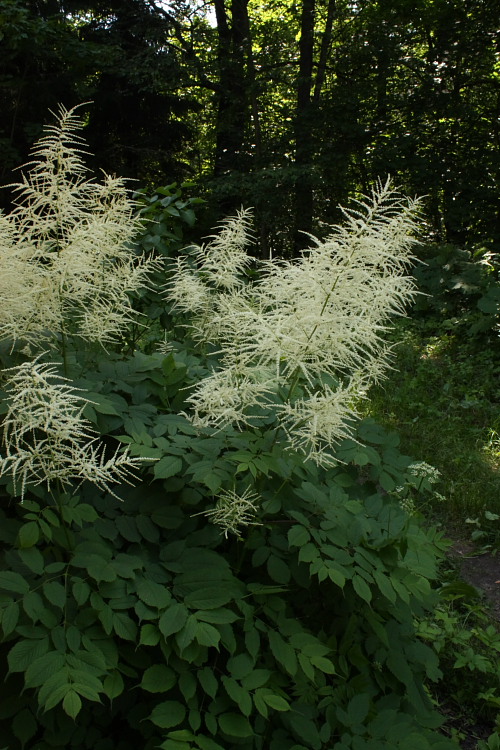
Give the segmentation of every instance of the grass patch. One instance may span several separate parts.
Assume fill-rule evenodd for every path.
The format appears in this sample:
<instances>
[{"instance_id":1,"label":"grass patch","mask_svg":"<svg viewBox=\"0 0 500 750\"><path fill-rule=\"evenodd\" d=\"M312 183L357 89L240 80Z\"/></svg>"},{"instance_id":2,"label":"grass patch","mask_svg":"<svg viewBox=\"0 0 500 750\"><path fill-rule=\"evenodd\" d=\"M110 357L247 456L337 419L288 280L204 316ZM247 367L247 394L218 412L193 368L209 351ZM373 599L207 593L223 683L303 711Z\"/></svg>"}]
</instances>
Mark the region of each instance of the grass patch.
<instances>
[{"instance_id":1,"label":"grass patch","mask_svg":"<svg viewBox=\"0 0 500 750\"><path fill-rule=\"evenodd\" d=\"M435 329L429 334L430 326L404 320L399 323L394 335L399 342L394 368L389 378L371 392L370 412L381 424L393 428L400 434L402 446L405 452L436 467L440 471L442 480L438 490L444 497L439 514L461 534L470 536L470 528L463 523L468 516L475 518L486 510L490 513L500 513L500 406L499 402L500 352L498 341L475 341L468 337L444 331L437 336Z\"/></svg>"}]
</instances>

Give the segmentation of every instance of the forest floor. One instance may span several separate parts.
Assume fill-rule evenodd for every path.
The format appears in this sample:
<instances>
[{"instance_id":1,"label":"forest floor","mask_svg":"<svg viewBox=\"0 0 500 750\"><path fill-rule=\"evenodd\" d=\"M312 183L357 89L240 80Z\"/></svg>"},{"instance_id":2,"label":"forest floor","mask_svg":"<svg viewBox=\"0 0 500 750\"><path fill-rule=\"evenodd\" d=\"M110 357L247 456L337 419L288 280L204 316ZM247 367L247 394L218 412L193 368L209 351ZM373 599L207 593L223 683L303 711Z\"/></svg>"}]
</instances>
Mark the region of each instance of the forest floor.
<instances>
[{"instance_id":1,"label":"forest floor","mask_svg":"<svg viewBox=\"0 0 500 750\"><path fill-rule=\"evenodd\" d=\"M500 622L500 556L487 551L475 555L473 545L466 542L455 542L450 553L458 567L462 578L483 593L492 617Z\"/></svg>"}]
</instances>

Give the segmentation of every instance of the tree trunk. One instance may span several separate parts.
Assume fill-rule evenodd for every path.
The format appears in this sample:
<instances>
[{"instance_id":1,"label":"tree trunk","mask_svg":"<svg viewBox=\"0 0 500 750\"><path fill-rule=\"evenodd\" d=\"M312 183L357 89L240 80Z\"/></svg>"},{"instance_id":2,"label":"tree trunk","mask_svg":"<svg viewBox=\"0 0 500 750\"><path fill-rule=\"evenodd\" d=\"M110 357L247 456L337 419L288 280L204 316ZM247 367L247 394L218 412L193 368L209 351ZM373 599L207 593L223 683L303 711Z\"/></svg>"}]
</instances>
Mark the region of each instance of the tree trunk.
<instances>
[{"instance_id":1,"label":"tree trunk","mask_svg":"<svg viewBox=\"0 0 500 750\"><path fill-rule=\"evenodd\" d=\"M307 239L304 234L312 231L313 205L313 186L311 168L313 154L312 115L312 104L311 100L314 42L315 0L303 0L301 18L301 30L299 46L299 71L297 85L297 101L295 121L295 163L297 170L297 180L295 190L295 231L294 244L296 252L307 244Z\"/></svg>"}]
</instances>

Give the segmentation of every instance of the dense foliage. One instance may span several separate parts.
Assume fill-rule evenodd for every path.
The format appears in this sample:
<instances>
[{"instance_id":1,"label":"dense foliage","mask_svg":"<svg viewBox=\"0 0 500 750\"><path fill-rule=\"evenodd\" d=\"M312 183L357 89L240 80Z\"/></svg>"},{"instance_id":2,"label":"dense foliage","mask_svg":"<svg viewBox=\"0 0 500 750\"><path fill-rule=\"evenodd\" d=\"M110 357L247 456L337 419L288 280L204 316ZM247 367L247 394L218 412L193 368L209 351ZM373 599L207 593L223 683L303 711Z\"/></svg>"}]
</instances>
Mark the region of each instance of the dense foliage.
<instances>
[{"instance_id":1,"label":"dense foliage","mask_svg":"<svg viewBox=\"0 0 500 750\"><path fill-rule=\"evenodd\" d=\"M229 262L241 257L241 222L227 222L211 242L178 261L165 342L159 316L156 343L149 332L137 341L135 316L152 298L124 281L158 273L158 263L138 255L127 232L138 225L125 196L104 192L89 210L96 184L80 180L81 157L74 152L74 114L62 111L60 120L39 147L36 166L21 188L18 209L1 224L3 261L21 263L31 273L19 280L18 298L37 313L23 318L24 328L10 332L7 303L2 354L3 420L0 595L1 659L7 677L1 688L0 726L9 750L54 748L212 750L237 747L266 750L435 748L457 747L437 731L440 721L425 686L441 676L435 650L417 637L416 620L437 604L433 584L446 545L437 531L425 528L402 505L396 488L415 485L415 464L398 450L398 436L353 413L368 379L379 376L386 354L378 333L364 350L349 305L362 319L361 298L366 295L365 319L386 327L386 315L412 294L405 275L412 207L398 198L379 212L384 185L324 243L319 242L295 264L268 265L247 288L244 266ZM310 299L321 300L314 325L303 340L281 327L279 354L272 379L261 348L250 348L250 326L241 342L240 360L225 310L255 312L260 294L262 311L278 313L285 282L305 291L301 274L308 273ZM113 329L92 338L80 322L87 309L102 304L105 292L97 283L100 259L110 280ZM191 330L178 315L193 299L179 291L187 279L211 296L211 304L195 313ZM221 392L217 412L201 399L200 387L217 373L232 372L232 393ZM318 398L329 399L329 417L338 403L343 436L314 421L307 410ZM245 401L250 374L260 372L276 391ZM289 437L277 419L280 403L303 410ZM342 367L327 362L323 373L313 343L337 345ZM59 303L39 337L41 301L50 289ZM162 193L163 209L188 210L172 187ZM70 284L81 292L85 310L63 304ZM344 338L329 340L328 325L333 315L344 321ZM109 233L121 236L110 266ZM351 414L341 409L348 383ZM226 266L212 263L211 252L225 257ZM297 443L306 425L311 425L305 445ZM67 253L75 266L60 273ZM313 264L326 257L322 277Z\"/></svg>"}]
</instances>

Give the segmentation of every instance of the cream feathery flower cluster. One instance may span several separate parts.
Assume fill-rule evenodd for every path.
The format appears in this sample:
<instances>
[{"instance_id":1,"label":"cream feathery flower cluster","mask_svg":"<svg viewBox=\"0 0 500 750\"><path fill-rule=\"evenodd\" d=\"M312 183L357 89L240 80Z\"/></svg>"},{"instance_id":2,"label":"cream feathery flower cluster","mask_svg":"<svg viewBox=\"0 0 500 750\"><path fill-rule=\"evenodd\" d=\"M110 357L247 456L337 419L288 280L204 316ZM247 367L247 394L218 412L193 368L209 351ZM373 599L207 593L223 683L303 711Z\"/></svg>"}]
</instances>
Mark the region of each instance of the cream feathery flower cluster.
<instances>
[{"instance_id":1,"label":"cream feathery flower cluster","mask_svg":"<svg viewBox=\"0 0 500 750\"><path fill-rule=\"evenodd\" d=\"M5 386L8 396L8 410L3 423L3 443L5 456L0 456L0 475L9 474L23 497L28 484L45 484L48 488L56 481L63 487L77 481L89 481L113 494L109 484L117 482L130 482L131 470L143 459L130 457L126 451L117 450L114 455L107 455L104 448L98 441L89 423L83 416L85 405L92 402L85 398L64 378L59 375L55 366L34 360L6 371L12 373L8 379Z\"/></svg>"},{"instance_id":2,"label":"cream feathery flower cluster","mask_svg":"<svg viewBox=\"0 0 500 750\"><path fill-rule=\"evenodd\" d=\"M131 244L139 227L135 204L131 199L122 179L105 175L102 185L89 180L83 160L83 139L76 133L83 126L74 109L67 111L61 106L56 124L48 127L35 148L32 161L25 166L28 170L14 187L17 196L15 209L8 215L0 217L0 339L34 342L49 338L64 328L88 340L103 343L115 340L134 315L129 295L148 284L151 273L160 267L160 261L134 256Z\"/></svg>"},{"instance_id":3,"label":"cream feathery flower cluster","mask_svg":"<svg viewBox=\"0 0 500 750\"><path fill-rule=\"evenodd\" d=\"M226 219L221 225L219 234L213 235L207 244L190 248L195 262L190 265L185 258L178 258L167 291L168 296L178 310L199 315L212 311L217 296L215 291L235 291L244 285L244 272L251 260L245 249L250 242L249 233L252 211L242 209L236 216Z\"/></svg>"},{"instance_id":4,"label":"cream feathery flower cluster","mask_svg":"<svg viewBox=\"0 0 500 750\"><path fill-rule=\"evenodd\" d=\"M225 423L245 423L251 415L253 400L247 394L254 393L259 406L266 408L266 394L273 392L283 404L276 409L276 398L270 399L268 407L285 429L292 445L320 463L327 461L326 452L350 431L348 424L356 412L356 403L372 382L380 379L390 364L391 349L383 340L393 315L404 315L404 307L414 296L414 283L407 270L413 259L411 253L418 212L418 201L402 199L388 181L377 186L365 201L356 203L354 209L344 210L346 225L334 228L323 242L312 237L312 247L294 261L269 261L262 264L262 274L256 282L221 286L217 292L200 267L191 271L181 260L182 273L175 276L169 291L170 297L179 308L195 315L191 326L200 341L213 343L218 349L220 369L196 387L190 398L197 424L220 426ZM203 301L197 311L194 300L185 298L187 272L196 285L198 298ZM263 387L262 395L252 388L257 384ZM244 243L240 236L238 247L239 254ZM208 245L204 252L208 258L211 250ZM241 232L247 232L246 217Z\"/></svg>"},{"instance_id":5,"label":"cream feathery flower cluster","mask_svg":"<svg viewBox=\"0 0 500 750\"><path fill-rule=\"evenodd\" d=\"M248 488L241 494L231 490L222 490L218 497L214 508L193 515L205 515L211 522L219 527L227 539L229 533L240 536L242 527L253 525L261 525L256 519L258 510L257 501L259 496Z\"/></svg>"}]
</instances>

